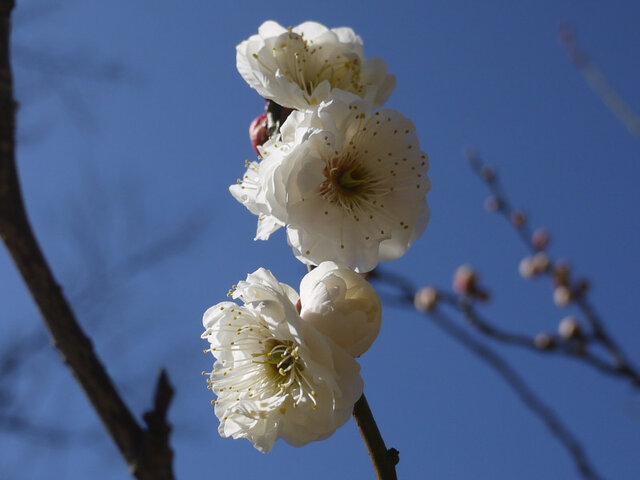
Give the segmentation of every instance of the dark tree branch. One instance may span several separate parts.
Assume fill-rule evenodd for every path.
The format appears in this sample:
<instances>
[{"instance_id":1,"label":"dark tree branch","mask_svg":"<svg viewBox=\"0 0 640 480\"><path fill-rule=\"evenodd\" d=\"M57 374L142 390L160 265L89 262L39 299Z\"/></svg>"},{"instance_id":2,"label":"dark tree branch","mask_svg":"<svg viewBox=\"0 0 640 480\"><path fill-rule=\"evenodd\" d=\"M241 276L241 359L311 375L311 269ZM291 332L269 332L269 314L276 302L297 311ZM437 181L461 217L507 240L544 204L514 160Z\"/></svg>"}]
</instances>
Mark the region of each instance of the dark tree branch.
<instances>
[{"instance_id":1,"label":"dark tree branch","mask_svg":"<svg viewBox=\"0 0 640 480\"><path fill-rule=\"evenodd\" d=\"M558 439L569 452L582 476L589 480L602 480L591 465L585 452L577 439L561 421L557 415L534 393L526 383L504 359L458 325L436 307L425 313L446 333L475 354L497 371L500 375L514 391L527 408L545 423L554 437ZM455 295L440 292L440 302L452 305L464 313L475 314L467 320L481 333L500 341L533 348L540 351L534 344L534 340L523 335L501 332L477 315L471 306L466 310L461 307L461 303L468 304ZM397 274L378 269L367 277L372 280L382 282L395 292L381 292L381 297L399 307L412 307L416 289L409 279Z\"/></svg>"},{"instance_id":2,"label":"dark tree branch","mask_svg":"<svg viewBox=\"0 0 640 480\"><path fill-rule=\"evenodd\" d=\"M629 379L634 387L640 388L640 371L631 362L628 357L606 330L603 322L589 301L586 290L570 286L567 279L567 286L571 291L571 300L578 308L591 327L590 339L604 347L612 357L613 367L593 356L585 357L587 362L603 371ZM466 156L473 171L486 185L494 199L497 207L497 212L503 216L513 228L528 250L532 253L540 252L539 248L534 244L531 230L527 222L523 220L521 224L515 225L513 221L514 214L518 213L512 206L506 194L501 186L493 169L487 166L475 151L467 151ZM547 275L552 281L556 281L554 268L546 268L540 274ZM549 265L555 264L549 257Z\"/></svg>"},{"instance_id":3,"label":"dark tree branch","mask_svg":"<svg viewBox=\"0 0 640 480\"><path fill-rule=\"evenodd\" d=\"M592 467L585 452L577 439L567 428L558 417L529 387L525 382L505 360L488 347L461 328L456 325L454 321L440 311L436 310L429 315L436 325L446 333L468 349L494 369L508 384L528 409L544 422L554 437L558 439L569 452L577 468L584 478L590 480L603 480Z\"/></svg>"},{"instance_id":4,"label":"dark tree branch","mask_svg":"<svg viewBox=\"0 0 640 480\"><path fill-rule=\"evenodd\" d=\"M640 386L637 379L633 376L633 372L623 370L617 365L611 365L587 349L590 338L586 337L580 342L565 341L556 337L552 346L548 348L542 348L536 345L535 337L506 331L496 327L480 315L471 302L452 294L441 293L441 298L443 302L448 304L462 313L466 320L480 332L497 341L507 344L515 345L542 354L554 354L566 356L585 363L605 374L620 377L631 377L635 386Z\"/></svg>"},{"instance_id":5,"label":"dark tree branch","mask_svg":"<svg viewBox=\"0 0 640 480\"><path fill-rule=\"evenodd\" d=\"M353 416L363 439L372 462L378 480L397 480L395 467L399 462L399 452L395 448L387 449L364 394L363 394L354 406L353 412Z\"/></svg>"},{"instance_id":6,"label":"dark tree branch","mask_svg":"<svg viewBox=\"0 0 640 480\"><path fill-rule=\"evenodd\" d=\"M171 458L155 460L151 458L155 454L164 455L170 450L168 443L168 430L156 439L157 428L142 429L118 393L110 377L95 352L91 341L82 330L52 273L42 253L29 224L23 202L15 164L15 104L9 50L10 28L10 16L15 4L10 0L1 0L0 5L0 234L41 312L55 344L85 392L135 476L140 480L163 479L172 479ZM165 415L170 397L166 376L160 376L155 415ZM168 464L168 469L160 475L153 469L144 469L156 463ZM164 442L164 448L157 450L148 447L151 436L154 441ZM162 425L159 421L153 425Z\"/></svg>"},{"instance_id":7,"label":"dark tree branch","mask_svg":"<svg viewBox=\"0 0 640 480\"><path fill-rule=\"evenodd\" d=\"M579 299L575 302L583 305L582 309L590 313L586 316L592 328L593 332L589 335L584 335L580 342L567 341L556 337L552 345L547 348L542 348L536 344L536 338L525 334L511 332L500 329L480 315L470 299L438 289L439 303L447 304L458 311L477 331L499 342L523 348L544 355L561 355L586 364L602 373L613 377L631 380L633 386L640 389L640 378L636 370L629 367L626 358L618 356L620 351L609 335L605 332L599 319L585 299ZM381 291L381 296L389 303L401 307L411 304L417 289L408 279L400 275L385 270L377 269L368 275L369 280L381 282L395 291L389 295ZM588 349L589 343L594 340L605 345L612 354L613 358L613 363L608 362Z\"/></svg>"}]
</instances>

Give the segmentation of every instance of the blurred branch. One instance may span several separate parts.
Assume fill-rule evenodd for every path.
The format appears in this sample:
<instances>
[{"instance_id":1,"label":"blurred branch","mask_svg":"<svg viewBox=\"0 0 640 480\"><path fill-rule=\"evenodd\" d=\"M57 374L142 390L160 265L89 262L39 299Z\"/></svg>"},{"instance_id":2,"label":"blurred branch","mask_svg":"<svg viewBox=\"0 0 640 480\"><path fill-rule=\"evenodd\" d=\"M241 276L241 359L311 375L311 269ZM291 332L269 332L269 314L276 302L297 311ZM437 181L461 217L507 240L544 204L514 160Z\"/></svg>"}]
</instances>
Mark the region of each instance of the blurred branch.
<instances>
[{"instance_id":1,"label":"blurred branch","mask_svg":"<svg viewBox=\"0 0 640 480\"><path fill-rule=\"evenodd\" d=\"M561 44L565 49L569 55L572 62L580 71L584 77L587 83L597 94L613 114L629 131L633 135L640 138L640 118L627 103L610 84L606 77L599 68L590 58L578 42L573 28L569 25L561 25L558 30L558 37Z\"/></svg>"},{"instance_id":2,"label":"blurred branch","mask_svg":"<svg viewBox=\"0 0 640 480\"><path fill-rule=\"evenodd\" d=\"M136 477L142 480L161 479L172 479L171 458L155 459L156 454L165 455L170 449L168 442L169 429L164 418L171 395L165 375L161 375L156 396L156 409L150 414L154 419L146 430L141 427L117 392L112 380L94 351L91 341L80 327L68 303L54 277L43 255L27 219L18 180L15 162L15 117L16 105L13 94L13 83L9 57L10 17L15 4L12 0L1 0L0 5L0 234L41 312L55 343L105 425ZM153 442L153 446L164 445L162 449L148 448ZM156 470L157 465L164 469Z\"/></svg>"},{"instance_id":3,"label":"blurred branch","mask_svg":"<svg viewBox=\"0 0 640 480\"><path fill-rule=\"evenodd\" d=\"M483 162L475 151L469 149L465 154L473 171L484 182L491 193L487 203L490 210L500 214L508 221L529 251L535 254L533 259L525 258L535 264L536 257L541 258L540 267L532 266L530 273L520 272L529 276L546 275L555 284L554 299L557 304L567 305L573 302L577 307L589 324L590 332L581 335L581 340L602 346L610 353L612 363L602 362L592 355L584 355L585 362L605 372L629 379L634 387L640 388L640 372L630 361L627 356L607 331L601 318L588 300L588 282L584 280L571 284L569 267L561 262L554 262L545 251L548 240L545 232L543 236L531 231L524 213L512 207L507 196L499 183L497 175L493 168ZM469 311L466 306L462 310L473 324L485 333L491 333L494 338L516 344L524 345L528 343L521 338L516 339L514 335L500 332L493 328L485 328L487 323L480 321L473 311ZM581 351L573 351L572 355L579 355ZM556 293L562 294L556 299ZM563 353L567 353L566 347Z\"/></svg>"},{"instance_id":4,"label":"blurred branch","mask_svg":"<svg viewBox=\"0 0 640 480\"><path fill-rule=\"evenodd\" d=\"M573 358L583 362L606 374L614 376L631 377L634 386L640 387L640 378L635 377L633 372L608 363L597 356L592 352L588 350L588 345L593 336L583 335L573 341L545 334L554 341L545 345L534 337L522 334L509 332L498 328L490 323L480 315L470 300L452 294L440 292L442 302L450 305L455 308L480 332L500 342L519 346L543 354L557 354Z\"/></svg>"},{"instance_id":5,"label":"blurred branch","mask_svg":"<svg viewBox=\"0 0 640 480\"><path fill-rule=\"evenodd\" d=\"M526 383L505 360L492 350L456 324L451 318L438 309L434 303L425 313L446 333L491 366L503 378L529 410L546 424L553 436L557 438L569 452L572 457L577 468L585 479L592 480L602 479L591 466L587 456L576 437L564 425L559 418L531 389ZM367 276L370 280L382 282L396 291L393 293L381 291L381 296L385 301L399 307L413 307L417 289L408 279L400 275L376 269ZM480 331L494 336L495 330L484 323ZM523 341L524 337L516 335L517 343ZM512 338L495 334L505 341Z\"/></svg>"},{"instance_id":6,"label":"blurred branch","mask_svg":"<svg viewBox=\"0 0 640 480\"><path fill-rule=\"evenodd\" d=\"M575 436L564 425L559 418L529 387L525 382L505 360L488 347L456 325L452 319L436 309L430 313L430 318L446 333L468 349L490 366L504 379L528 409L542 420L551 432L553 436L557 438L569 452L577 468L584 478L590 480L599 480L603 479L595 471L591 465L585 452Z\"/></svg>"}]
</instances>

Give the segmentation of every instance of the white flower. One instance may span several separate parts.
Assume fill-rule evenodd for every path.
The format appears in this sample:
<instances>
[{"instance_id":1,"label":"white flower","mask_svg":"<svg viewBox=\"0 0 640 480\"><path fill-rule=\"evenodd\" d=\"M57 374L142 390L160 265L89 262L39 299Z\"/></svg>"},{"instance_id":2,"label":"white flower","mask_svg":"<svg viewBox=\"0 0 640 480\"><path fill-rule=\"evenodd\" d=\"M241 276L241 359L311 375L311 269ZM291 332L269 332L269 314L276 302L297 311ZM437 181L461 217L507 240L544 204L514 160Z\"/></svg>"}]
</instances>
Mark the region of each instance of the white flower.
<instances>
[{"instance_id":1,"label":"white flower","mask_svg":"<svg viewBox=\"0 0 640 480\"><path fill-rule=\"evenodd\" d=\"M216 395L215 412L220 421L219 432L222 437L248 438L260 452L270 452L277 437L294 446L301 446L309 442L326 438L349 419L355 402L362 394L363 386L358 363L345 351L311 325L300 318L296 306L298 295L290 286L278 282L268 270L259 269L238 285L232 297L243 299L244 307L232 302L223 302L208 309L203 316L204 333L202 337L209 341L212 353L216 360L209 378L210 386Z\"/></svg>"},{"instance_id":2,"label":"white flower","mask_svg":"<svg viewBox=\"0 0 640 480\"><path fill-rule=\"evenodd\" d=\"M382 307L380 299L373 287L361 275L346 267L332 262L323 262L304 277L300 284L301 317L355 357L360 356L370 348L379 333L382 316Z\"/></svg>"},{"instance_id":3,"label":"white flower","mask_svg":"<svg viewBox=\"0 0 640 480\"><path fill-rule=\"evenodd\" d=\"M280 138L269 140L261 149L262 161L250 163L243 179L230 188L231 193L252 212L259 216L256 239L266 239L281 226L286 225L288 240L296 256L306 264L318 264L326 260L342 263L360 272L371 271L379 262L399 258L424 231L429 217L426 195L430 187L427 155L421 151L413 123L398 112L387 109L369 114L368 105L361 101L347 101L343 96L321 104L316 111L294 111L283 125Z\"/></svg>"},{"instance_id":4,"label":"white flower","mask_svg":"<svg viewBox=\"0 0 640 480\"><path fill-rule=\"evenodd\" d=\"M387 73L387 64L380 58L364 59L362 40L349 27L330 29L318 23L306 22L292 28L286 29L274 21L267 21L259 27L259 32L237 46L237 69L247 83L262 96L286 107L303 110L328 98L334 89L339 89L369 100L376 107L381 106L387 100L395 86L395 76Z\"/></svg>"}]
</instances>

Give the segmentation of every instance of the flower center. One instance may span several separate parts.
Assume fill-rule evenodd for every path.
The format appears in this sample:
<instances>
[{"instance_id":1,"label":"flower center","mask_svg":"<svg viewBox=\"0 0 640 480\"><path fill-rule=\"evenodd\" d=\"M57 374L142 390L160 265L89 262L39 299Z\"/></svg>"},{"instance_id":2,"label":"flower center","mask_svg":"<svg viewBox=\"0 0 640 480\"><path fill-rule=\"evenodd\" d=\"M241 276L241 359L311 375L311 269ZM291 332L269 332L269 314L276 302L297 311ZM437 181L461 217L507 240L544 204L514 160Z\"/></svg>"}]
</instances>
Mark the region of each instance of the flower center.
<instances>
[{"instance_id":1,"label":"flower center","mask_svg":"<svg viewBox=\"0 0 640 480\"><path fill-rule=\"evenodd\" d=\"M351 92L361 97L365 95L365 87L360 80L361 70L361 62L356 54L338 53L330 57L324 54L322 45L315 46L312 40L304 40L303 35L296 34L290 28L288 33L281 36L273 47L271 53L281 74L300 87L305 93L305 100L311 104L316 104L318 99L313 98L313 93L318 84L326 80L330 83L332 87ZM257 55L253 54L262 66L272 73L276 73Z\"/></svg>"},{"instance_id":2,"label":"flower center","mask_svg":"<svg viewBox=\"0 0 640 480\"><path fill-rule=\"evenodd\" d=\"M257 353L253 354L253 358L262 358L262 360L252 360L256 363L263 364L266 369L267 376L273 385L276 386L280 394L291 395L294 407L300 404L305 398L311 401L313 410L317 409L317 404L315 399L316 393L305 373L305 364L299 353L299 346L294 344L294 342L289 340L285 341L271 339L265 342L266 350L262 353Z\"/></svg>"},{"instance_id":3,"label":"flower center","mask_svg":"<svg viewBox=\"0 0 640 480\"><path fill-rule=\"evenodd\" d=\"M335 157L327 162L323 172L325 179L318 188L320 195L333 204L352 212L356 209L362 201L367 201L368 195L372 180L366 169L359 162L349 155L344 155L340 157Z\"/></svg>"}]
</instances>

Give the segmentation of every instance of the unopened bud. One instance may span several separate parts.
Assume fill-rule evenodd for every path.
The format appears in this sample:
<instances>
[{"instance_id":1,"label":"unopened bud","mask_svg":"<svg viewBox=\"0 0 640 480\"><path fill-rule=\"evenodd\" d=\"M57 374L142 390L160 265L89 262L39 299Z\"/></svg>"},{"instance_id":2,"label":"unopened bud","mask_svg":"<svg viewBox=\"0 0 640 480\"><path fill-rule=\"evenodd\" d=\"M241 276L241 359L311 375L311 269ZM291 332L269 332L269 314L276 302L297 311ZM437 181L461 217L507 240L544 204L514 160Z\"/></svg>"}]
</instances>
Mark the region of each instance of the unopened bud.
<instances>
[{"instance_id":1,"label":"unopened bud","mask_svg":"<svg viewBox=\"0 0 640 480\"><path fill-rule=\"evenodd\" d=\"M511 221L513 225L517 228L520 228L524 226L526 222L526 216L523 211L518 210L516 210L512 212L511 217Z\"/></svg>"},{"instance_id":2,"label":"unopened bud","mask_svg":"<svg viewBox=\"0 0 640 480\"><path fill-rule=\"evenodd\" d=\"M496 173L493 167L485 164L481 168L481 174L484 180L490 183L494 181L496 177Z\"/></svg>"},{"instance_id":3,"label":"unopened bud","mask_svg":"<svg viewBox=\"0 0 640 480\"><path fill-rule=\"evenodd\" d=\"M267 121L267 116L265 112L252 121L249 128L249 134L250 140L255 151L259 154L258 148L257 147L262 145L266 142L268 138Z\"/></svg>"},{"instance_id":4,"label":"unopened bud","mask_svg":"<svg viewBox=\"0 0 640 480\"><path fill-rule=\"evenodd\" d=\"M535 274L539 274L545 272L549 268L550 262L548 257L545 252L539 252L534 255L532 259L532 263Z\"/></svg>"},{"instance_id":5,"label":"unopened bud","mask_svg":"<svg viewBox=\"0 0 640 480\"><path fill-rule=\"evenodd\" d=\"M455 272L453 280L453 289L458 293L464 295L472 294L476 289L477 276L472 267L468 265L461 265Z\"/></svg>"},{"instance_id":6,"label":"unopened bud","mask_svg":"<svg viewBox=\"0 0 640 480\"><path fill-rule=\"evenodd\" d=\"M373 287L363 277L346 266L325 260L303 278L300 285L301 318L312 325L319 331L330 338L354 357L358 357L368 350L376 338L380 330L382 315L382 306L379 296Z\"/></svg>"},{"instance_id":7,"label":"unopened bud","mask_svg":"<svg viewBox=\"0 0 640 480\"><path fill-rule=\"evenodd\" d=\"M493 195L487 197L484 202L484 206L485 210L491 213L493 213L499 210L500 210L501 206L502 206L501 202L499 198Z\"/></svg>"},{"instance_id":8,"label":"unopened bud","mask_svg":"<svg viewBox=\"0 0 640 480\"><path fill-rule=\"evenodd\" d=\"M572 316L568 316L561 321L558 326L558 332L560 336L566 340L570 340L580 338L581 334L580 326L576 318Z\"/></svg>"},{"instance_id":9,"label":"unopened bud","mask_svg":"<svg viewBox=\"0 0 640 480\"><path fill-rule=\"evenodd\" d=\"M571 294L571 290L565 285L559 285L554 289L553 296L554 303L559 307L565 307L570 303L572 295Z\"/></svg>"},{"instance_id":10,"label":"unopened bud","mask_svg":"<svg viewBox=\"0 0 640 480\"><path fill-rule=\"evenodd\" d=\"M524 278L531 278L534 276L535 272L533 261L531 257L524 257L519 264L519 271L520 275Z\"/></svg>"},{"instance_id":11,"label":"unopened bud","mask_svg":"<svg viewBox=\"0 0 640 480\"><path fill-rule=\"evenodd\" d=\"M537 229L532 236L532 243L535 249L542 250L546 248L549 242L549 235L545 229Z\"/></svg>"},{"instance_id":12,"label":"unopened bud","mask_svg":"<svg viewBox=\"0 0 640 480\"><path fill-rule=\"evenodd\" d=\"M431 287L423 287L417 291L414 297L414 305L417 310L421 312L425 312L432 311L436 306L439 296L438 292L435 288Z\"/></svg>"},{"instance_id":13,"label":"unopened bud","mask_svg":"<svg viewBox=\"0 0 640 480\"><path fill-rule=\"evenodd\" d=\"M564 260L558 260L554 266L554 281L556 285L568 285L569 281L570 273L570 267L568 262Z\"/></svg>"},{"instance_id":14,"label":"unopened bud","mask_svg":"<svg viewBox=\"0 0 640 480\"><path fill-rule=\"evenodd\" d=\"M541 332L536 335L534 339L534 345L538 348L542 350L547 350L553 348L555 345L555 341L553 337L549 334L544 332Z\"/></svg>"}]
</instances>

